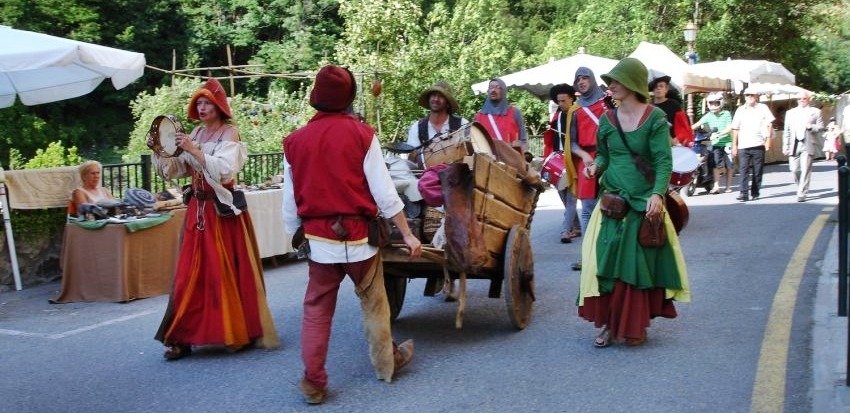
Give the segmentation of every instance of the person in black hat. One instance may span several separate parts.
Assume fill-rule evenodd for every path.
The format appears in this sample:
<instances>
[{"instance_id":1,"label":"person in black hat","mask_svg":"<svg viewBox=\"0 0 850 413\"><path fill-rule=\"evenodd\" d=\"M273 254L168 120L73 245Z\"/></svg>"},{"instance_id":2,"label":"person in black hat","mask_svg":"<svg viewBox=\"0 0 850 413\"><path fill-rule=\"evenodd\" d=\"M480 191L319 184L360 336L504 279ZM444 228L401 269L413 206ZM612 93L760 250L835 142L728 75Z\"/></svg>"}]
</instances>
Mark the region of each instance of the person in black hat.
<instances>
[{"instance_id":1,"label":"person in black hat","mask_svg":"<svg viewBox=\"0 0 850 413\"><path fill-rule=\"evenodd\" d=\"M571 149L570 130L574 112L579 108L576 102L576 90L569 84L558 84L550 88L549 92L551 100L559 106L553 115L548 128L543 135L544 147L543 158L548 159L549 155L555 152L562 152L564 164L564 174L559 185L564 185L556 188L565 207L564 217L560 239L561 243L571 243L573 238L577 238L581 233L581 227L578 219L577 208L577 174Z\"/></svg>"},{"instance_id":2,"label":"person in black hat","mask_svg":"<svg viewBox=\"0 0 850 413\"><path fill-rule=\"evenodd\" d=\"M665 112L668 124L670 125L670 135L673 139L673 144L684 146L692 146L694 141L694 134L687 116L682 109L682 100L677 89L670 87L671 76L664 76L657 77L650 82L648 87L653 97L652 104L660 108Z\"/></svg>"},{"instance_id":3,"label":"person in black hat","mask_svg":"<svg viewBox=\"0 0 850 413\"><path fill-rule=\"evenodd\" d=\"M421 93L418 104L429 111L428 115L412 123L408 132L407 144L418 148L425 145L429 140L438 134L444 134L456 131L462 126L470 122L457 114L459 106L449 84L444 81L439 81ZM424 169L424 160L417 156L418 161ZM421 156L422 147L415 152Z\"/></svg>"}]
</instances>

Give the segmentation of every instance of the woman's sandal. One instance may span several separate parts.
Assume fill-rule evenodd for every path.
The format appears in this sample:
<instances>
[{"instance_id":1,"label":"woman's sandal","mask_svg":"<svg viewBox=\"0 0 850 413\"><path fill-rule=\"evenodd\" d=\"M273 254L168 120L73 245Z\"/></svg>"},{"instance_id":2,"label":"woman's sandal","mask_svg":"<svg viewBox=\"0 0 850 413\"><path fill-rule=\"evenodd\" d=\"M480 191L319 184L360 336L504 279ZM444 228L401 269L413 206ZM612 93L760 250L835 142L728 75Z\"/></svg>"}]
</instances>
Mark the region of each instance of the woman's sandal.
<instances>
[{"instance_id":1,"label":"woman's sandal","mask_svg":"<svg viewBox=\"0 0 850 413\"><path fill-rule=\"evenodd\" d=\"M178 360L187 356L191 354L191 345L173 344L169 344L171 345L166 345L166 349L163 355L167 360Z\"/></svg>"},{"instance_id":2,"label":"woman's sandal","mask_svg":"<svg viewBox=\"0 0 850 413\"><path fill-rule=\"evenodd\" d=\"M611 339L611 333L608 328L604 328L600 334L595 338L593 345L598 348L602 348L610 346L612 342Z\"/></svg>"}]
</instances>

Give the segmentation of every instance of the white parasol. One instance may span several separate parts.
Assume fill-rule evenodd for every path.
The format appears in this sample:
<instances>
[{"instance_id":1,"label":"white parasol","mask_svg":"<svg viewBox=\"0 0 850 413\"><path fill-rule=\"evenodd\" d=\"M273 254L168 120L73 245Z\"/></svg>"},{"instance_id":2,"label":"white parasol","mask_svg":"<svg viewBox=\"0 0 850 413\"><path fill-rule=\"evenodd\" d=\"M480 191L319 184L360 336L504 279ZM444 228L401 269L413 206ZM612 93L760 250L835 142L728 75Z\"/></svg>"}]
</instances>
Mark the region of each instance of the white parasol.
<instances>
[{"instance_id":1,"label":"white parasol","mask_svg":"<svg viewBox=\"0 0 850 413\"><path fill-rule=\"evenodd\" d=\"M743 84L762 83L785 85L795 85L795 75L785 68L782 64L763 60L729 60L704 63L687 66L684 75L684 83L685 93L705 91L733 91L740 92Z\"/></svg>"},{"instance_id":2,"label":"white parasol","mask_svg":"<svg viewBox=\"0 0 850 413\"><path fill-rule=\"evenodd\" d=\"M649 74L648 82L656 78L663 76L670 76L671 80L670 85L681 91L683 83L683 74L688 65L685 61L664 45L650 43L642 40L637 47L629 56L638 59L647 67Z\"/></svg>"},{"instance_id":3,"label":"white parasol","mask_svg":"<svg viewBox=\"0 0 850 413\"><path fill-rule=\"evenodd\" d=\"M11 107L18 97L24 105L35 105L78 97L89 93L107 78L111 78L113 86L117 89L121 89L142 76L145 65L145 58L143 54L22 30L0 25L0 108ZM0 204L11 261L16 290L22 289L8 206L4 174L0 169Z\"/></svg>"},{"instance_id":4,"label":"white parasol","mask_svg":"<svg viewBox=\"0 0 850 413\"><path fill-rule=\"evenodd\" d=\"M593 71L598 84L604 84L600 76L611 70L616 65L617 60L581 53L559 60L552 59L546 64L498 77L504 81L507 86L523 89L533 94L542 100L549 100L549 89L556 84L564 83L572 85L576 70L580 67L587 67ZM476 93L486 93L489 84L488 80L471 85L472 90Z\"/></svg>"},{"instance_id":5,"label":"white parasol","mask_svg":"<svg viewBox=\"0 0 850 413\"><path fill-rule=\"evenodd\" d=\"M12 106L18 96L24 105L37 105L81 96L93 91L105 78L111 78L113 86L117 89L121 89L142 76L145 64L145 58L143 54L27 31L13 29L7 26L0 26L0 69L0 108Z\"/></svg>"}]
</instances>

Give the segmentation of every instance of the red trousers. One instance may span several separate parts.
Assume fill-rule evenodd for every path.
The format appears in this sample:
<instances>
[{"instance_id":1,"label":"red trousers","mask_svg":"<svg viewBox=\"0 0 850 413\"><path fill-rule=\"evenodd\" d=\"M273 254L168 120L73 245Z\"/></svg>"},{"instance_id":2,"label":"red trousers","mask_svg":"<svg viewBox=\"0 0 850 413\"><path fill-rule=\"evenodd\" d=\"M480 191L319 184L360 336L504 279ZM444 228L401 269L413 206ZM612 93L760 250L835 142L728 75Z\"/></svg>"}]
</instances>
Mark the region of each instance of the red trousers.
<instances>
[{"instance_id":1,"label":"red trousers","mask_svg":"<svg viewBox=\"0 0 850 413\"><path fill-rule=\"evenodd\" d=\"M347 274L356 285L356 292L361 302L364 326L370 349L370 357L379 379L391 381L394 367L393 358L394 347L390 330L389 306L384 285L383 268L379 255L363 261L351 263L323 264L309 261L309 279L303 304L303 314L301 341L302 359L305 366L304 378L314 387L322 389L327 388L328 378L325 368L332 323L340 284Z\"/></svg>"}]
</instances>

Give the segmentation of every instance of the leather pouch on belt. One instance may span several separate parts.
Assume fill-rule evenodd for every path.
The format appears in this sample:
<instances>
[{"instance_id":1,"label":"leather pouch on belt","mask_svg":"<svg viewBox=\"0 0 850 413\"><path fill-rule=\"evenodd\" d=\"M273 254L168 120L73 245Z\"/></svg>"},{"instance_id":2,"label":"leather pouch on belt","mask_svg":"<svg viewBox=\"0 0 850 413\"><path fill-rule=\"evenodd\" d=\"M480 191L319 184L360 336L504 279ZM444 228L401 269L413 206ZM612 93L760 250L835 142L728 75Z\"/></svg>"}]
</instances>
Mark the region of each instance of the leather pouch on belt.
<instances>
[{"instance_id":1,"label":"leather pouch on belt","mask_svg":"<svg viewBox=\"0 0 850 413\"><path fill-rule=\"evenodd\" d=\"M600 212L607 217L618 220L622 220L628 211L629 205L622 196L614 193L604 192L600 199Z\"/></svg>"}]
</instances>

